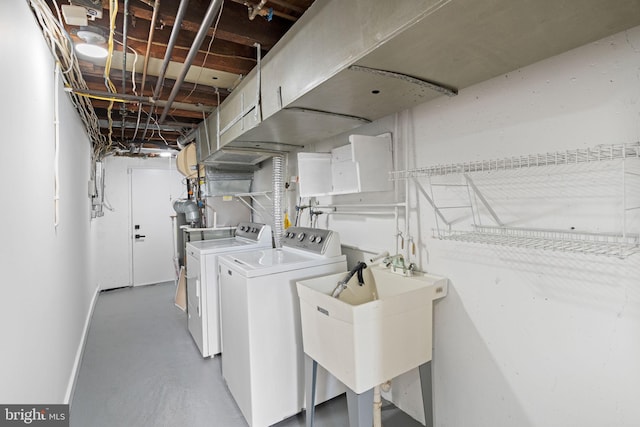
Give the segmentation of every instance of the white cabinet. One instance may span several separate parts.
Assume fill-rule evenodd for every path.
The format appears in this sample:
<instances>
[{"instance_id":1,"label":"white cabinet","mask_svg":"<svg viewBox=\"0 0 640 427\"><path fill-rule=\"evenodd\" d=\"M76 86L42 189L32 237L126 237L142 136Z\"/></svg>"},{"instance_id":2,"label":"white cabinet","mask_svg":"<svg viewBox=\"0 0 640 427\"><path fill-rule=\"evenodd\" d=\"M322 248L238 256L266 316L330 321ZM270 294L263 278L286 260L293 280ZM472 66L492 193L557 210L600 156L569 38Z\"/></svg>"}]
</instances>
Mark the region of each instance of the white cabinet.
<instances>
[{"instance_id":1,"label":"white cabinet","mask_svg":"<svg viewBox=\"0 0 640 427\"><path fill-rule=\"evenodd\" d=\"M377 136L349 135L349 144L335 148L329 153L298 153L298 169L300 196L305 197L344 194L377 191L391 191L394 187L388 176L392 169L392 153L391 134L387 133Z\"/></svg>"}]
</instances>

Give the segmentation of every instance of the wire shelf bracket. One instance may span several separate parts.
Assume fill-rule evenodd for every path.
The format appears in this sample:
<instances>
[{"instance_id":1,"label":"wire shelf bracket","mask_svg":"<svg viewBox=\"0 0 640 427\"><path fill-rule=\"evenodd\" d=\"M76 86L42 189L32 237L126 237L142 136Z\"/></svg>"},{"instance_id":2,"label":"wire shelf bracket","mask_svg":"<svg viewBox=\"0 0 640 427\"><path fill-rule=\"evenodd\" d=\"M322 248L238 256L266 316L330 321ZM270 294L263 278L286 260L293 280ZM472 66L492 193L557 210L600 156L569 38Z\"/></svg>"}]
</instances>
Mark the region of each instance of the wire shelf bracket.
<instances>
[{"instance_id":1,"label":"wire shelf bracket","mask_svg":"<svg viewBox=\"0 0 640 427\"><path fill-rule=\"evenodd\" d=\"M273 219L273 213L258 200L258 197L263 197L272 203L273 202L268 192L251 192L249 193L239 193L233 194L237 199L251 210L261 216L267 216ZM251 204L246 200L247 198L251 200Z\"/></svg>"}]
</instances>

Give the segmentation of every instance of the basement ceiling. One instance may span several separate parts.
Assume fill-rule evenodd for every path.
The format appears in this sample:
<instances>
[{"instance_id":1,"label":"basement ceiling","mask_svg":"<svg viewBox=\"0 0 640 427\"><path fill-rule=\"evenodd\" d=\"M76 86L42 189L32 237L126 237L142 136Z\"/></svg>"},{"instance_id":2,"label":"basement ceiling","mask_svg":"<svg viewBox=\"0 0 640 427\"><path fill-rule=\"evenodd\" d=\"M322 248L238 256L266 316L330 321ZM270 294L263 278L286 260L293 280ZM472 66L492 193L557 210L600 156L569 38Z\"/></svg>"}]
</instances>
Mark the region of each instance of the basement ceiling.
<instances>
[{"instance_id":1,"label":"basement ceiling","mask_svg":"<svg viewBox=\"0 0 640 427\"><path fill-rule=\"evenodd\" d=\"M64 2L29 0L47 39L58 47L54 50L63 69L74 70L63 74L65 84L85 113L81 111L98 157L108 152L135 153L149 149L179 148L178 141L188 135L238 84L256 66L259 56L263 57L311 5L314 0L86 0L69 0L74 9ZM106 59L95 59L72 53L74 44L85 42L80 36L87 30L104 36L103 46L109 48L110 54ZM85 6L89 19L86 25L69 25L69 10L78 11L77 6ZM167 58L167 47L175 43ZM181 27L174 28L182 15Z\"/></svg>"}]
</instances>

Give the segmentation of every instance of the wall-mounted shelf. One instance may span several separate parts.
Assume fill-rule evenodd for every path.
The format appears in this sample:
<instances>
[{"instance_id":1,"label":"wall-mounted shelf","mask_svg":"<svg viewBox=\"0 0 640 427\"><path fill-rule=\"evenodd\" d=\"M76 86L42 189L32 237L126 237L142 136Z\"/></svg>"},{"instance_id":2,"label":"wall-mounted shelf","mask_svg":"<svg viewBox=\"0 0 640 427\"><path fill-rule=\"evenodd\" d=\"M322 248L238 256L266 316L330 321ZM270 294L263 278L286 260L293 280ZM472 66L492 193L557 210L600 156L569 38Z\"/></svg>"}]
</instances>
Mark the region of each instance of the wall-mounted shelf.
<instances>
[{"instance_id":1,"label":"wall-mounted shelf","mask_svg":"<svg viewBox=\"0 0 640 427\"><path fill-rule=\"evenodd\" d=\"M583 233L553 230L482 226L475 226L473 231L449 230L440 230L438 237L443 240L448 240L526 248L611 256L623 258L640 252L639 238L637 234L624 236L600 233Z\"/></svg>"},{"instance_id":2,"label":"wall-mounted shelf","mask_svg":"<svg viewBox=\"0 0 640 427\"><path fill-rule=\"evenodd\" d=\"M628 181L637 180L634 189L640 188L640 163L634 163L635 169L626 167L628 159L640 160L640 142L630 144L600 145L595 147L489 160L483 160L432 166L391 172L391 180L410 179L434 209L436 226L433 233L439 239L517 247L610 256L625 258L640 251L640 234L629 232L629 224L638 224L638 218L633 222L629 221L631 211L640 211L640 206L630 206L627 187L632 188ZM570 231L548 228L511 227L506 225L474 180L482 173L526 169L544 166L577 165L615 160L619 161L620 166L617 187L612 187L611 194L619 194L621 211L619 216L622 230L615 233ZM443 188L453 192L456 186L465 188L455 190L460 194L459 203L438 205L435 194ZM464 179L464 183L433 182L432 178L460 174ZM461 221L462 216L472 222L467 229L454 229L454 225ZM466 211L469 216L459 215L454 219L444 213ZM482 216L491 220L496 225L485 225L481 223ZM429 186L428 190L423 187L419 178L427 178ZM636 203L640 198L635 196Z\"/></svg>"},{"instance_id":3,"label":"wall-mounted shelf","mask_svg":"<svg viewBox=\"0 0 640 427\"><path fill-rule=\"evenodd\" d=\"M635 143L612 145L601 145L591 148L579 149L536 154L498 159L473 161L469 162L438 165L391 172L390 180L400 180L409 178L480 172L500 171L545 166L570 165L631 158L640 158L640 142Z\"/></svg>"}]
</instances>

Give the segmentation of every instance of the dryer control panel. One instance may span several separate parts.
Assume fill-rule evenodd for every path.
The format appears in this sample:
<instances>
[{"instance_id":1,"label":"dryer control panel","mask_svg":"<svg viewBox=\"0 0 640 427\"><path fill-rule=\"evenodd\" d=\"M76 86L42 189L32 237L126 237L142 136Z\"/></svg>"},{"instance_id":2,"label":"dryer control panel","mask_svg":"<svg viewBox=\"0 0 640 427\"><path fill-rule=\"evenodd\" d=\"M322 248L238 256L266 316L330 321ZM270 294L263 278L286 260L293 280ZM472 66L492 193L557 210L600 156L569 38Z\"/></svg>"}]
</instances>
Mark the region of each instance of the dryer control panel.
<instances>
[{"instance_id":1,"label":"dryer control panel","mask_svg":"<svg viewBox=\"0 0 640 427\"><path fill-rule=\"evenodd\" d=\"M328 257L341 255L340 241L338 233L328 230L314 228L298 227L290 227L285 230L284 237L282 242L283 246L303 250Z\"/></svg>"}]
</instances>

